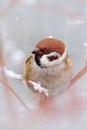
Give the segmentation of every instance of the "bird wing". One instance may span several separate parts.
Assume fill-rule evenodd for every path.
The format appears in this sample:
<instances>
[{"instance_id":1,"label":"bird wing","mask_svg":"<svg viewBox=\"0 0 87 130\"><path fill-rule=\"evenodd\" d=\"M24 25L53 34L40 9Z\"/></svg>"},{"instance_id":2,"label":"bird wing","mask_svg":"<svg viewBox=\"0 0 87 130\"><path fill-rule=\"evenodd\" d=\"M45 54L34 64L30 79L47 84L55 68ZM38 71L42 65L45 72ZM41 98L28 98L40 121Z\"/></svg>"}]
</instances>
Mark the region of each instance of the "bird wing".
<instances>
[{"instance_id":1,"label":"bird wing","mask_svg":"<svg viewBox=\"0 0 87 130\"><path fill-rule=\"evenodd\" d=\"M32 74L31 72L32 72L31 64L33 57L31 54L27 59L26 62L25 70L24 75L24 79L28 81L28 79L29 81ZM34 93L38 93L39 92L38 88L37 90L35 89L34 89L33 85L31 85L27 83L28 88L31 89Z\"/></svg>"},{"instance_id":2,"label":"bird wing","mask_svg":"<svg viewBox=\"0 0 87 130\"><path fill-rule=\"evenodd\" d=\"M24 78L25 80L29 80L30 75L29 77L30 73L31 75L31 67L32 55L31 55L27 58L26 62L24 74Z\"/></svg>"},{"instance_id":3,"label":"bird wing","mask_svg":"<svg viewBox=\"0 0 87 130\"><path fill-rule=\"evenodd\" d=\"M72 68L72 64L71 60L69 56L67 56L65 60L66 65L65 69Z\"/></svg>"}]
</instances>

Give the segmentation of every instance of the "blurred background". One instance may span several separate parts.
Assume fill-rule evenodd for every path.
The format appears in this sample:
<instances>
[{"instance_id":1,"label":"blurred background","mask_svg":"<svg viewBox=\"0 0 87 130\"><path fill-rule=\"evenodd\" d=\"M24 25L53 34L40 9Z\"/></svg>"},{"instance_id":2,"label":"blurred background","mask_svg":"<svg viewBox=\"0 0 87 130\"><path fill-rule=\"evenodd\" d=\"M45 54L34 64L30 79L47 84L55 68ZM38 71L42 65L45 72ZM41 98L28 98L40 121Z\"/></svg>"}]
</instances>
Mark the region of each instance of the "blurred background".
<instances>
[{"instance_id":1,"label":"blurred background","mask_svg":"<svg viewBox=\"0 0 87 130\"><path fill-rule=\"evenodd\" d=\"M72 60L73 66L73 74L75 75L82 67L87 56L87 0L0 0L0 50L1 56L4 60L4 63L9 70L12 70L19 74L23 74L24 69L25 61L27 57L31 52L35 45L38 41L49 36L52 36L59 39L65 43L67 47ZM30 111L27 111L25 107L20 102L11 92L5 89L4 85L0 83L0 129L5 130L34 130L54 130L52 129L59 130L87 130L87 93L87 75L83 76L73 88L73 90L68 91L63 95L58 98L57 105L58 110L54 110L58 113L51 115L43 114L43 112L37 110L37 106L34 101L31 93L28 89L26 85L18 81L12 79L8 79L9 84L14 91L20 96L23 101L28 107ZM74 111L72 107L77 105ZM0 79L2 79L2 75L0 75ZM67 111L68 109L72 112ZM73 112L75 114L70 114ZM73 95L71 91L73 91Z\"/></svg>"}]
</instances>

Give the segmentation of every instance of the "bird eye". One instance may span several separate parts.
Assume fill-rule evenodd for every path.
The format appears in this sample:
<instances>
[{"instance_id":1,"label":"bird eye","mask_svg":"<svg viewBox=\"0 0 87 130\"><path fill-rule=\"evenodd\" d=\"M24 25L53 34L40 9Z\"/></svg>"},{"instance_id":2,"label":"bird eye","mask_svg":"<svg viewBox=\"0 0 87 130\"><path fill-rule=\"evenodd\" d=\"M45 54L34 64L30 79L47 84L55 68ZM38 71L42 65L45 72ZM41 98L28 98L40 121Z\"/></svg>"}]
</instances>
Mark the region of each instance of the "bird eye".
<instances>
[{"instance_id":1,"label":"bird eye","mask_svg":"<svg viewBox=\"0 0 87 130\"><path fill-rule=\"evenodd\" d=\"M46 54L50 53L50 49L48 47L45 51Z\"/></svg>"}]
</instances>

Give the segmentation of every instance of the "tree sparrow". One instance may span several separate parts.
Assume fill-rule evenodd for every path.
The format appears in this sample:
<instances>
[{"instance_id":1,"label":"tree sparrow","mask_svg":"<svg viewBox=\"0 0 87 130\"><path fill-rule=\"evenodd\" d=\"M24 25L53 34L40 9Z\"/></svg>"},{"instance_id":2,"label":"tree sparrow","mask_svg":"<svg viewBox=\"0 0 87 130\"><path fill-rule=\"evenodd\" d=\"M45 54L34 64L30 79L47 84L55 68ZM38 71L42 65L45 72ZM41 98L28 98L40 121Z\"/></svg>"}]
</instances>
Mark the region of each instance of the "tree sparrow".
<instances>
[{"instance_id":1,"label":"tree sparrow","mask_svg":"<svg viewBox=\"0 0 87 130\"><path fill-rule=\"evenodd\" d=\"M59 40L51 37L44 39L40 41L37 43L35 48L32 52L32 54L28 57L26 61L26 65L24 75L25 80L31 80L36 82L40 82L42 87L48 89L49 93L50 96L54 96L57 95L65 90L69 84L72 78L72 66L71 61L67 52L67 50L65 44ZM28 86L33 92L37 92L32 86L28 85Z\"/></svg>"}]
</instances>

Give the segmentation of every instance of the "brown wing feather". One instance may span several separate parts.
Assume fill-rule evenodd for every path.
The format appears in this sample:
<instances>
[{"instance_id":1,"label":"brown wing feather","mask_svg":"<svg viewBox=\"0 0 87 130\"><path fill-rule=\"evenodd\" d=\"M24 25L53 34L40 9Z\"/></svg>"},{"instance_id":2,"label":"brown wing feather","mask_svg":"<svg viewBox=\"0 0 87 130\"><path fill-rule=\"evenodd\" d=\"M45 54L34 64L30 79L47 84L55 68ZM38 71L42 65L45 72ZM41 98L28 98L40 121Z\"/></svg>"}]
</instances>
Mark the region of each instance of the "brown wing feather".
<instances>
[{"instance_id":1,"label":"brown wing feather","mask_svg":"<svg viewBox=\"0 0 87 130\"><path fill-rule=\"evenodd\" d=\"M65 69L67 69L72 68L72 64L71 60L69 56L67 56L65 61L66 65Z\"/></svg>"},{"instance_id":2,"label":"brown wing feather","mask_svg":"<svg viewBox=\"0 0 87 130\"><path fill-rule=\"evenodd\" d=\"M31 79L29 78L31 74L32 69L31 66L32 55L31 55L27 58L26 63L24 75L24 79L27 80ZM38 93L38 90L35 90L32 85L27 84L27 85L29 88L30 89L35 93Z\"/></svg>"},{"instance_id":3,"label":"brown wing feather","mask_svg":"<svg viewBox=\"0 0 87 130\"><path fill-rule=\"evenodd\" d=\"M29 80L29 76L31 73L31 66L30 66L32 58L32 55L31 55L27 58L26 63L24 75L24 79Z\"/></svg>"}]
</instances>

